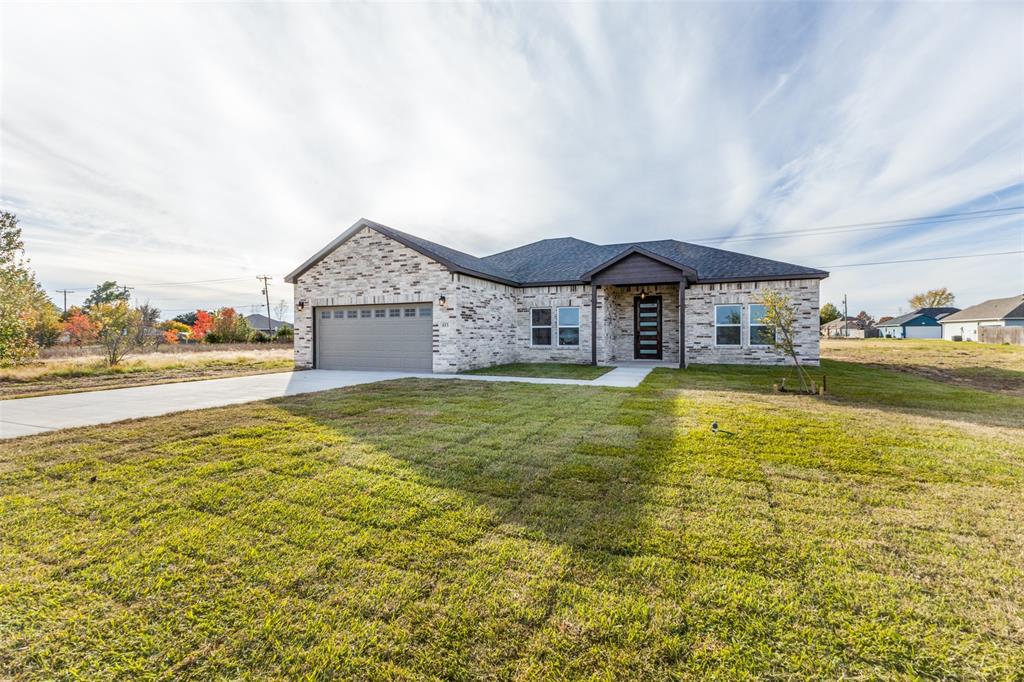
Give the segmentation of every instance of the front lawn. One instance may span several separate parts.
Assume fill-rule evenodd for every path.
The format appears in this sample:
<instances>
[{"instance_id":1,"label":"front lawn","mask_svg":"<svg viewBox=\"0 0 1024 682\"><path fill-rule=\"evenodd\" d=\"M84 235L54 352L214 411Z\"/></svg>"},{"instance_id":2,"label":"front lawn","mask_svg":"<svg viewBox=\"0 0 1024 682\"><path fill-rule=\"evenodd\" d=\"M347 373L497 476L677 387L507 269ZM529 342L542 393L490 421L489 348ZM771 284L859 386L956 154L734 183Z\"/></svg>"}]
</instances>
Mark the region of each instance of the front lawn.
<instances>
[{"instance_id":1,"label":"front lawn","mask_svg":"<svg viewBox=\"0 0 1024 682\"><path fill-rule=\"evenodd\" d=\"M200 353L151 353L129 357L116 366L110 367L99 357L49 359L8 368L0 368L0 399L14 398L137 386L287 371L294 369L293 349L268 348L256 351L212 351Z\"/></svg>"},{"instance_id":2,"label":"front lawn","mask_svg":"<svg viewBox=\"0 0 1024 682\"><path fill-rule=\"evenodd\" d=\"M829 363L830 398L771 394L769 370L742 368L657 369L639 389L426 380L406 380L0 442L0 677L149 679L265 677L364 679L467 679L1016 678L1024 667L1024 426L1009 419L988 393L842 363ZM887 404L876 405L878 383L892 387Z\"/></svg>"},{"instance_id":3,"label":"front lawn","mask_svg":"<svg viewBox=\"0 0 1024 682\"><path fill-rule=\"evenodd\" d=\"M500 376L529 377L568 379L593 380L611 371L615 367L564 363L512 363L465 371L465 374Z\"/></svg>"}]
</instances>

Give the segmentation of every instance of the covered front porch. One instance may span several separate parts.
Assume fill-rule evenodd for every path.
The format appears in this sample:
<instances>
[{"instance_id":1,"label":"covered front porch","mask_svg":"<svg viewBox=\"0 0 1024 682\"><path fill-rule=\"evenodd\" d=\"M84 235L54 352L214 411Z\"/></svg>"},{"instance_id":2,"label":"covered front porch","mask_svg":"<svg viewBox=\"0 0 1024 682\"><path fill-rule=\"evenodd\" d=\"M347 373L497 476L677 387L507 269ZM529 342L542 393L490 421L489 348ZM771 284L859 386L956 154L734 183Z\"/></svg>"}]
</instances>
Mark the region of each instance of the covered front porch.
<instances>
[{"instance_id":1,"label":"covered front porch","mask_svg":"<svg viewBox=\"0 0 1024 682\"><path fill-rule=\"evenodd\" d=\"M597 327L596 342L592 346L593 364L635 364L681 366L680 283L646 285L601 285L595 289L597 295L596 316Z\"/></svg>"},{"instance_id":2,"label":"covered front porch","mask_svg":"<svg viewBox=\"0 0 1024 682\"><path fill-rule=\"evenodd\" d=\"M685 367L687 363L685 344L685 296L688 282L695 278L695 273L644 249L635 248L587 274L585 280L591 284L591 364L631 364L666 365Z\"/></svg>"}]
</instances>

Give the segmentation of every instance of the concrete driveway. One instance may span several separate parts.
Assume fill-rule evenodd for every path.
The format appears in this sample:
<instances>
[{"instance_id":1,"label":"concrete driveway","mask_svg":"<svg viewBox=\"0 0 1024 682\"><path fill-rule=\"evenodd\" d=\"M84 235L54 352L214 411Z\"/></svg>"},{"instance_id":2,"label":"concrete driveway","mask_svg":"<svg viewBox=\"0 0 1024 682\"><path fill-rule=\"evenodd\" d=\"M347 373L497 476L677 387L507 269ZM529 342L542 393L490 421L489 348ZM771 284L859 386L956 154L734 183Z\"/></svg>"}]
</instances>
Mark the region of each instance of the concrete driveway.
<instances>
[{"instance_id":1,"label":"concrete driveway","mask_svg":"<svg viewBox=\"0 0 1024 682\"><path fill-rule=\"evenodd\" d=\"M403 378L456 379L478 381L506 381L545 384L566 384L591 386L636 387L651 372L651 367L618 367L595 380L584 380L413 373L377 371L341 371L313 370L166 384L0 401L0 438L12 438L59 429L100 424L136 418L156 416L181 411L214 407Z\"/></svg>"}]
</instances>

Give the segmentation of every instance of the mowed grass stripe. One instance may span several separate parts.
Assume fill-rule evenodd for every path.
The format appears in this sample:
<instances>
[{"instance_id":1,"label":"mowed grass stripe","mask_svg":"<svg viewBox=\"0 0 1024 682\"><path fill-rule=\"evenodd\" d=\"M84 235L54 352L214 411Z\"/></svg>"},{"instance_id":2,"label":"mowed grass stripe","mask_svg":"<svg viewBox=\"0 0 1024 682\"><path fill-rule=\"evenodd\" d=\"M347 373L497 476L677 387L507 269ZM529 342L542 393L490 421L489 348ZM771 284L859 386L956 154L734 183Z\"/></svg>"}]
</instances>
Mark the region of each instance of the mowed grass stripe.
<instances>
[{"instance_id":1,"label":"mowed grass stripe","mask_svg":"<svg viewBox=\"0 0 1024 682\"><path fill-rule=\"evenodd\" d=\"M658 370L639 391L556 386L405 381L42 436L0 444L0 558L23 567L3 574L0 597L0 670L17 677L177 677L534 678L879 677L910 676L1012 678L1024 663L1022 536L1024 437L984 401L947 404L938 409L907 391L894 413L881 410L854 391L822 399L773 395L762 371L723 370L717 383L708 367L697 372ZM851 368L859 386L879 379Z\"/></svg>"}]
</instances>

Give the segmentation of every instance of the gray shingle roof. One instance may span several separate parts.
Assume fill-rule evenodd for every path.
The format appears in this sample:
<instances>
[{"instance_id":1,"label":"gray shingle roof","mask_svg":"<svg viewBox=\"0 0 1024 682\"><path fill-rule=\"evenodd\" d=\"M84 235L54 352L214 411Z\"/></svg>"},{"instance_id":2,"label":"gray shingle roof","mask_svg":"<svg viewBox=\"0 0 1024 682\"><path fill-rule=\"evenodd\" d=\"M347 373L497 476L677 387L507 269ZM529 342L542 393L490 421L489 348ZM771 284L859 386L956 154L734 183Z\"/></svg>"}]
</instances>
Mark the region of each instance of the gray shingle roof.
<instances>
[{"instance_id":1,"label":"gray shingle roof","mask_svg":"<svg viewBox=\"0 0 1024 682\"><path fill-rule=\"evenodd\" d=\"M1009 297L989 300L942 318L942 322L957 322L991 320L1012 319L1024 319L1024 294Z\"/></svg>"},{"instance_id":2,"label":"gray shingle roof","mask_svg":"<svg viewBox=\"0 0 1024 682\"><path fill-rule=\"evenodd\" d=\"M898 327L912 320L922 316L922 314L916 311L898 316L877 325L879 327Z\"/></svg>"},{"instance_id":3,"label":"gray shingle roof","mask_svg":"<svg viewBox=\"0 0 1024 682\"><path fill-rule=\"evenodd\" d=\"M948 315L959 310L954 307L931 307L918 309L906 314L896 317L875 326L884 327L892 327L901 326L906 323L919 317L924 316L929 317L937 321L944 319Z\"/></svg>"},{"instance_id":4,"label":"gray shingle roof","mask_svg":"<svg viewBox=\"0 0 1024 682\"><path fill-rule=\"evenodd\" d=\"M357 230L365 226L380 232L440 262L450 269L517 286L581 283L587 273L637 247L697 272L699 282L709 282L774 279L826 278L829 274L822 270L669 239L663 240L600 245L569 237L546 239L485 257L477 257L369 220L363 219L285 278L291 282L339 245Z\"/></svg>"},{"instance_id":5,"label":"gray shingle roof","mask_svg":"<svg viewBox=\"0 0 1024 682\"><path fill-rule=\"evenodd\" d=\"M598 245L570 237L544 240L486 257L485 261L494 263L511 272L523 283L546 282L579 282L584 274L636 247L641 248L697 272L699 281L721 281L747 279L784 278L824 278L829 274L825 271L719 249L673 240L644 241L605 245Z\"/></svg>"}]
</instances>

